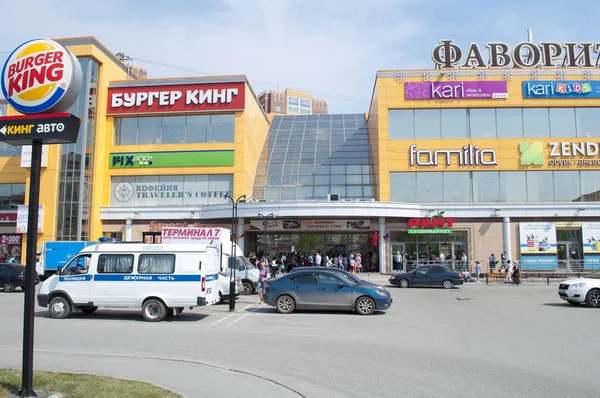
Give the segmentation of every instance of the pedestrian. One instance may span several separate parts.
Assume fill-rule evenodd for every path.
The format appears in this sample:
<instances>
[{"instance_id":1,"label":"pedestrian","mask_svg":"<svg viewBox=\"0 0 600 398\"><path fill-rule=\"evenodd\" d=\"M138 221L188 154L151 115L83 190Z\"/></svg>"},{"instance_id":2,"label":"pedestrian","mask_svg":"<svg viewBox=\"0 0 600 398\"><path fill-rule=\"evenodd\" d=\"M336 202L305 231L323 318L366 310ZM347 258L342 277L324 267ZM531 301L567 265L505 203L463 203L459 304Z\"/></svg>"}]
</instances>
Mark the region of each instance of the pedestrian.
<instances>
[{"instance_id":1,"label":"pedestrian","mask_svg":"<svg viewBox=\"0 0 600 398\"><path fill-rule=\"evenodd\" d=\"M511 275L513 271L513 267L510 260L506 260L505 275L505 283L512 283L512 280Z\"/></svg>"},{"instance_id":2,"label":"pedestrian","mask_svg":"<svg viewBox=\"0 0 600 398\"><path fill-rule=\"evenodd\" d=\"M343 257L343 269L347 271L349 270L349 261L348 256L346 253Z\"/></svg>"},{"instance_id":3,"label":"pedestrian","mask_svg":"<svg viewBox=\"0 0 600 398\"><path fill-rule=\"evenodd\" d=\"M308 266L311 267L314 265L314 262L312 254L309 254L307 258Z\"/></svg>"},{"instance_id":4,"label":"pedestrian","mask_svg":"<svg viewBox=\"0 0 600 398\"><path fill-rule=\"evenodd\" d=\"M393 269L398 271L399 270L401 269L402 257L399 250L398 250L394 256L394 260Z\"/></svg>"},{"instance_id":5,"label":"pedestrian","mask_svg":"<svg viewBox=\"0 0 600 398\"><path fill-rule=\"evenodd\" d=\"M356 272L356 261L353 257L351 260L350 258L350 272L353 274L357 273Z\"/></svg>"},{"instance_id":6,"label":"pedestrian","mask_svg":"<svg viewBox=\"0 0 600 398\"><path fill-rule=\"evenodd\" d=\"M341 269L344 269L343 257L341 253L340 253L337 258L337 267Z\"/></svg>"},{"instance_id":7,"label":"pedestrian","mask_svg":"<svg viewBox=\"0 0 600 398\"><path fill-rule=\"evenodd\" d=\"M480 263L481 262L477 261L475 263L475 267L476 279L478 283L479 281L481 272L481 268Z\"/></svg>"},{"instance_id":8,"label":"pedestrian","mask_svg":"<svg viewBox=\"0 0 600 398\"><path fill-rule=\"evenodd\" d=\"M507 265L508 258L506 249L501 255L501 264L503 269L505 269Z\"/></svg>"},{"instance_id":9,"label":"pedestrian","mask_svg":"<svg viewBox=\"0 0 600 398\"><path fill-rule=\"evenodd\" d=\"M443 266L445 265L445 261L446 257L444 253L442 252L440 252L439 259L439 264Z\"/></svg>"},{"instance_id":10,"label":"pedestrian","mask_svg":"<svg viewBox=\"0 0 600 398\"><path fill-rule=\"evenodd\" d=\"M467 263L468 259L466 253L463 252L462 256L461 257L462 267L468 269L468 267Z\"/></svg>"},{"instance_id":11,"label":"pedestrian","mask_svg":"<svg viewBox=\"0 0 600 398\"><path fill-rule=\"evenodd\" d=\"M492 272L496 268L497 262L497 260L494 254L492 253L489 258L489 266Z\"/></svg>"},{"instance_id":12,"label":"pedestrian","mask_svg":"<svg viewBox=\"0 0 600 398\"><path fill-rule=\"evenodd\" d=\"M355 271L359 273L362 272L362 258L361 253L357 253L355 259Z\"/></svg>"},{"instance_id":13,"label":"pedestrian","mask_svg":"<svg viewBox=\"0 0 600 398\"><path fill-rule=\"evenodd\" d=\"M268 273L265 267L265 263L261 261L259 263L258 261L259 271L259 276L257 288L257 293L259 297L259 304L263 304L264 302L263 297L264 283L265 281L268 277Z\"/></svg>"},{"instance_id":14,"label":"pedestrian","mask_svg":"<svg viewBox=\"0 0 600 398\"><path fill-rule=\"evenodd\" d=\"M321 256L319 251L316 252L315 261L315 266L321 266L322 264L322 256Z\"/></svg>"},{"instance_id":15,"label":"pedestrian","mask_svg":"<svg viewBox=\"0 0 600 398\"><path fill-rule=\"evenodd\" d=\"M518 261L514 261L513 270L512 280L514 284L518 286L520 283L520 267Z\"/></svg>"}]
</instances>

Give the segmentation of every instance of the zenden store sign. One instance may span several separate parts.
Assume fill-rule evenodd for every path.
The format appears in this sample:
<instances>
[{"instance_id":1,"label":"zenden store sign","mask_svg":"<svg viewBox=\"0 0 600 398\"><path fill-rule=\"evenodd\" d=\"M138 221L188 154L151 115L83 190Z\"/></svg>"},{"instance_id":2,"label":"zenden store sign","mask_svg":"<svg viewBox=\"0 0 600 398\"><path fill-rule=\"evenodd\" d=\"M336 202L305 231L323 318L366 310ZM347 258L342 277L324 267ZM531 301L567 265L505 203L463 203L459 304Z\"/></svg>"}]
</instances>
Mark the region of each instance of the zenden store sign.
<instances>
[{"instance_id":1,"label":"zenden store sign","mask_svg":"<svg viewBox=\"0 0 600 398\"><path fill-rule=\"evenodd\" d=\"M600 81L580 80L550 81L547 80L543 81L522 81L523 93L523 98L549 98L553 99L570 98L600 98Z\"/></svg>"},{"instance_id":2,"label":"zenden store sign","mask_svg":"<svg viewBox=\"0 0 600 398\"><path fill-rule=\"evenodd\" d=\"M234 162L234 150L206 150L204 151L175 151L155 152L133 153L110 153L109 168L147 168L170 167L202 167L225 166L233 166Z\"/></svg>"}]
</instances>

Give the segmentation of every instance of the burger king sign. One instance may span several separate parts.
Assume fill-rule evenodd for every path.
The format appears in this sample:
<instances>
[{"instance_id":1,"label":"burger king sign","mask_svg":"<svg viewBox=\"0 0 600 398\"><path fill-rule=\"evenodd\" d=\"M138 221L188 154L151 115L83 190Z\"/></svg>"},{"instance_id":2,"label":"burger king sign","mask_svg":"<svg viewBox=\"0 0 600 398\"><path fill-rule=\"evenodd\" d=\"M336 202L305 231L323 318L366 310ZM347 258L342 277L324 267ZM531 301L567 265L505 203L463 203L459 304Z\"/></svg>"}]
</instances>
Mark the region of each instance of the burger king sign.
<instances>
[{"instance_id":1,"label":"burger king sign","mask_svg":"<svg viewBox=\"0 0 600 398\"><path fill-rule=\"evenodd\" d=\"M77 98L81 87L82 79L81 67L76 57L67 49L55 41L44 39L35 39L22 44L10 54L2 70L1 83L2 93L10 105L19 112L25 114L31 114L53 112L58 113L67 111Z\"/></svg>"}]
</instances>

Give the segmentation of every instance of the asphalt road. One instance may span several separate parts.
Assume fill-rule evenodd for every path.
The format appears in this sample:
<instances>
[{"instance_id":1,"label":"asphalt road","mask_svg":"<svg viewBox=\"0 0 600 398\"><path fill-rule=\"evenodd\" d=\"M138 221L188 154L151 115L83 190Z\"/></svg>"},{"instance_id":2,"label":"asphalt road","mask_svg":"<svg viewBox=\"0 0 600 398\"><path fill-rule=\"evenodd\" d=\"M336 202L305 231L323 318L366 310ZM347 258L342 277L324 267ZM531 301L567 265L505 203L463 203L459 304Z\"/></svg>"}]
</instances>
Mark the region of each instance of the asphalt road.
<instances>
[{"instance_id":1,"label":"asphalt road","mask_svg":"<svg viewBox=\"0 0 600 398\"><path fill-rule=\"evenodd\" d=\"M297 313L281 316L273 308L256 304L257 296L243 297L238 301L236 313L229 313L226 305L186 311L181 316L158 324L144 322L138 310L99 310L93 315L78 313L66 320L50 320L45 309L37 308L35 369L93 373L149 381L192 397L238 394L267 397L489 397L600 397L597 367L600 349L597 343L600 320L600 310L563 304L557 295L556 286L486 286L481 283L466 285L454 290L390 288L395 301L389 311L366 317L348 313ZM22 339L22 293L0 294L0 367L20 367ZM386 282L387 278L376 276L372 280Z\"/></svg>"}]
</instances>

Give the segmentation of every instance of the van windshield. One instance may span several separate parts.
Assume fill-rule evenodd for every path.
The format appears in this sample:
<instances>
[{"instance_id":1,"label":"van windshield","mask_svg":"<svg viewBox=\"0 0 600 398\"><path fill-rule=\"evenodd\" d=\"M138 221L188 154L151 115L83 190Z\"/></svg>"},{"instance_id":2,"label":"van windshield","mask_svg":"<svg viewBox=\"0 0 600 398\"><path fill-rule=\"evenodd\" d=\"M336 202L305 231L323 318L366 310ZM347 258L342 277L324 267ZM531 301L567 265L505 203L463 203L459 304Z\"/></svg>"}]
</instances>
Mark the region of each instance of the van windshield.
<instances>
[{"instance_id":1,"label":"van windshield","mask_svg":"<svg viewBox=\"0 0 600 398\"><path fill-rule=\"evenodd\" d=\"M237 259L243 262L247 269L251 269L256 268L246 257L242 256L238 256Z\"/></svg>"}]
</instances>

